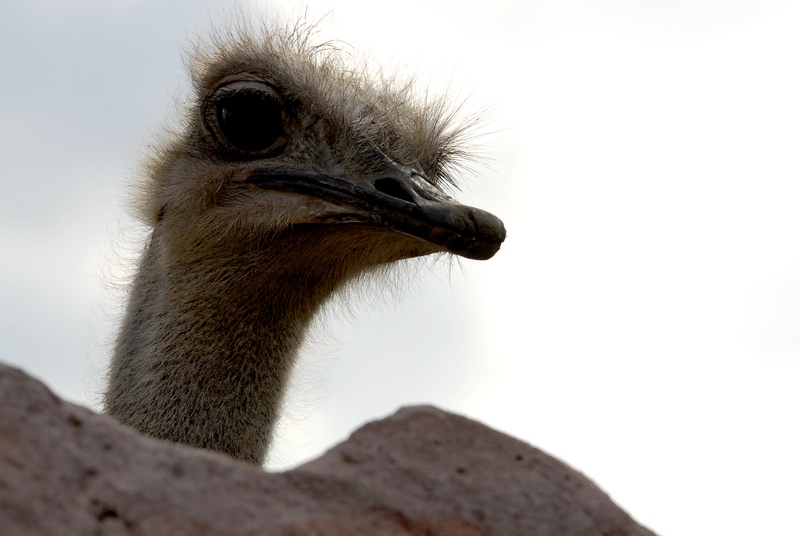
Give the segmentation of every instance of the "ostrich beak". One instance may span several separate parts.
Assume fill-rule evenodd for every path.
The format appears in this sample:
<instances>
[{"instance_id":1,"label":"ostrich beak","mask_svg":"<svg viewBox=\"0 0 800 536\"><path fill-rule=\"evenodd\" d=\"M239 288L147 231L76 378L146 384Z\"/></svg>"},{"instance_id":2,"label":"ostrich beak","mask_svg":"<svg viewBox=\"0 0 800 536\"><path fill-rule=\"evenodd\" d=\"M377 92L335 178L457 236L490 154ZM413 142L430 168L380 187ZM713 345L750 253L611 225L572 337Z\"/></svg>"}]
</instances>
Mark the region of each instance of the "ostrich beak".
<instances>
[{"instance_id":1,"label":"ostrich beak","mask_svg":"<svg viewBox=\"0 0 800 536\"><path fill-rule=\"evenodd\" d=\"M453 253L470 259L483 260L491 258L499 249L506 235L502 221L488 212L461 204L446 194L417 171L393 163L385 174L375 177L344 180L324 173L290 168L259 168L250 172L247 181L261 188L316 198L346 210L336 212L317 222L340 223L360 222L387 228L419 238Z\"/></svg>"}]
</instances>

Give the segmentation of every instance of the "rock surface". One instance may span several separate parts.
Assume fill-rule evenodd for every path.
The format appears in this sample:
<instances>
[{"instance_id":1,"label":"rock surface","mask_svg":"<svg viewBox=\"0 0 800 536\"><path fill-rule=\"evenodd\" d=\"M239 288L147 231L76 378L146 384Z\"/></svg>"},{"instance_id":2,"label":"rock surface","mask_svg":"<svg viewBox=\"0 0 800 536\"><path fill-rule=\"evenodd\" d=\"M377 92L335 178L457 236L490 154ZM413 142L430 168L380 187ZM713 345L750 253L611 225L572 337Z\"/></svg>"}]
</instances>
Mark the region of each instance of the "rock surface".
<instances>
[{"instance_id":1,"label":"rock surface","mask_svg":"<svg viewBox=\"0 0 800 536\"><path fill-rule=\"evenodd\" d=\"M123 427L107 417L57 399L43 384L13 368L0 365L0 533L11 535L373 535L606 535L652 535L613 503L598 487L573 469L533 447L467 419L430 407L407 408L384 420L368 424L320 458L286 473L268 473L220 455L149 439Z\"/></svg>"}]
</instances>

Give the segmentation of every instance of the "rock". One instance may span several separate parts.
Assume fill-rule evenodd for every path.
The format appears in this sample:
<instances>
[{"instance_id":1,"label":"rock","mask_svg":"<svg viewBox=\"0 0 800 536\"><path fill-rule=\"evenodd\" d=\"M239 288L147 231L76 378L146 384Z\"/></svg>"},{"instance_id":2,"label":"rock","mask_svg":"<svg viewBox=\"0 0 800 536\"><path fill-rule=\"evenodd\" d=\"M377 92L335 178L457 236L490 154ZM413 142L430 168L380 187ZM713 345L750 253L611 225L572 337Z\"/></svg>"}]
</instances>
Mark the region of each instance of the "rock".
<instances>
[{"instance_id":1,"label":"rock","mask_svg":"<svg viewBox=\"0 0 800 536\"><path fill-rule=\"evenodd\" d=\"M613 503L606 494L581 474L541 451L470 420L430 407L406 407L387 419L364 426L343 443L316 460L285 473L268 473L218 454L159 441L139 435L108 418L58 399L42 384L14 368L0 365L0 533L11 535L323 535L607 535L652 535Z\"/></svg>"}]
</instances>

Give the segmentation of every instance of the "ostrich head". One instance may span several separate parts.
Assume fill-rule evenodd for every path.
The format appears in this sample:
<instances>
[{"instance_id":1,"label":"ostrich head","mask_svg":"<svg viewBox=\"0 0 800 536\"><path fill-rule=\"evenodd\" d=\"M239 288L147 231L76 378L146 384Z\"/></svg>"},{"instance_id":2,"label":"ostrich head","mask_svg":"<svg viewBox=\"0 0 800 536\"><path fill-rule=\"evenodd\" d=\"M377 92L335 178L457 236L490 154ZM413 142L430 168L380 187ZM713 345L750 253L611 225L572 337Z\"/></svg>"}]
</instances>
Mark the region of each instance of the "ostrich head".
<instances>
[{"instance_id":1,"label":"ostrich head","mask_svg":"<svg viewBox=\"0 0 800 536\"><path fill-rule=\"evenodd\" d=\"M263 460L287 375L308 323L324 301L344 284L368 270L403 259L445 251L471 259L488 259L497 252L506 234L501 221L487 212L459 204L442 190L465 151L461 143L465 133L442 99L427 100L416 97L410 85L370 77L349 67L334 47L312 45L308 29L294 28L287 31L245 31L212 38L211 43L195 51L191 73L195 96L187 108L182 130L173 134L151 157L140 199L142 218L153 228L131 295L111 368L105 408L113 416L149 435L229 453L235 457L257 463Z\"/></svg>"}]
</instances>

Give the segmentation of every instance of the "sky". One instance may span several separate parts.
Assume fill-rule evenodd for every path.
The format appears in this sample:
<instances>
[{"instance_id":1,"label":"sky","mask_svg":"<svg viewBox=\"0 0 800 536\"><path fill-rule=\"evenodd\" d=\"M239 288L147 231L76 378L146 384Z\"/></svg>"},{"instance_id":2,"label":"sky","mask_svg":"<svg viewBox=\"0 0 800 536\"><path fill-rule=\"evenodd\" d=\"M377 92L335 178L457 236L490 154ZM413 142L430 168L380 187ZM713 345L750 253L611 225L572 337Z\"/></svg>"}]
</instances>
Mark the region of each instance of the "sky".
<instances>
[{"instance_id":1,"label":"sky","mask_svg":"<svg viewBox=\"0 0 800 536\"><path fill-rule=\"evenodd\" d=\"M799 535L800 399L800 102L800 5L791 1L749 0L419 1L385 4L355 0L300 2L34 0L0 5L0 94L4 115L0 132L0 245L0 360L21 367L68 400L97 409L126 280L144 234L125 209L139 157L188 92L181 51L197 36L237 11L320 21L320 36L341 40L369 64L417 74L421 85L466 100L465 110L482 113L481 163L463 177L459 201L488 210L504 219L509 237L496 257L486 262L445 259L410 268L403 290L369 291L327 309L300 358L269 467L280 470L316 457L362 425L410 404L432 404L475 419L547 451L589 476L640 522L661 534Z\"/></svg>"}]
</instances>

